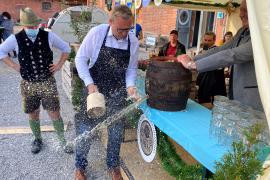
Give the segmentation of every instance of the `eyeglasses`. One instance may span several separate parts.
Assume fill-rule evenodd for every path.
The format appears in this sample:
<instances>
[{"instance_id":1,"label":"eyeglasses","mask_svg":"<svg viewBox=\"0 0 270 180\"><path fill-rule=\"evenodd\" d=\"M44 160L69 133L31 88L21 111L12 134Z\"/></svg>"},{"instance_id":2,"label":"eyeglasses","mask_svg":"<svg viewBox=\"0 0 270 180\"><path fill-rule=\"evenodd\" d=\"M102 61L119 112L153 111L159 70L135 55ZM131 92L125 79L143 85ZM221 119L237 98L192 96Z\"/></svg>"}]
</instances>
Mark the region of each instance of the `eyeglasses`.
<instances>
[{"instance_id":1,"label":"eyeglasses","mask_svg":"<svg viewBox=\"0 0 270 180\"><path fill-rule=\"evenodd\" d=\"M129 27L131 28L120 29L122 28L117 28L117 32L119 33L128 32L133 29L135 28L133 27Z\"/></svg>"}]
</instances>

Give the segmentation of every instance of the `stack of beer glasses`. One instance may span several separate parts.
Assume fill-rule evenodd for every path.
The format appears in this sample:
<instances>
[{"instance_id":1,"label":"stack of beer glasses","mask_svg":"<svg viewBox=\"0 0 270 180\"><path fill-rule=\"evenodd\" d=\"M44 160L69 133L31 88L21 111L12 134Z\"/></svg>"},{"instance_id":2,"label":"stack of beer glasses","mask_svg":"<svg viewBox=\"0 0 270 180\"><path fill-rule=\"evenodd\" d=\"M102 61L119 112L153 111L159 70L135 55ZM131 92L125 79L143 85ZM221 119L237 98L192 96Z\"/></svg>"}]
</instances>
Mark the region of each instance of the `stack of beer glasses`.
<instances>
[{"instance_id":1,"label":"stack of beer glasses","mask_svg":"<svg viewBox=\"0 0 270 180\"><path fill-rule=\"evenodd\" d=\"M245 129L246 130L251 126L255 124L261 124L263 128L261 133L258 138L261 142L260 144L261 146L269 144L269 130L266 118L263 112L257 111L248 106L243 105L237 101L233 100L229 100L227 97L221 96L215 96L214 102L214 106L212 110L212 119L210 123L210 128L209 132L212 137L217 139L218 144L225 145L227 146L232 144L232 142L243 141L241 142L248 143L243 133Z\"/></svg>"}]
</instances>

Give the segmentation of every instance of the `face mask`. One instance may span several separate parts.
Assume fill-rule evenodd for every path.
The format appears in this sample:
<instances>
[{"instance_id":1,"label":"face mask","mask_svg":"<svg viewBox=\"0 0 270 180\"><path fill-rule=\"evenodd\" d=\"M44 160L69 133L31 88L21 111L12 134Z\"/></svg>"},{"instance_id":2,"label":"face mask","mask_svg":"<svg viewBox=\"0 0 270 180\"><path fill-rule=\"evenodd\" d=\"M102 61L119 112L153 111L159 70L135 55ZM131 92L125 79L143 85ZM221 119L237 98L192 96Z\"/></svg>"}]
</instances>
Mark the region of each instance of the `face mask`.
<instances>
[{"instance_id":1,"label":"face mask","mask_svg":"<svg viewBox=\"0 0 270 180\"><path fill-rule=\"evenodd\" d=\"M37 29L25 29L25 31L28 37L33 38L35 38L37 35L39 30Z\"/></svg>"},{"instance_id":2,"label":"face mask","mask_svg":"<svg viewBox=\"0 0 270 180\"><path fill-rule=\"evenodd\" d=\"M9 19L8 18L4 16L3 19L5 20Z\"/></svg>"}]
</instances>

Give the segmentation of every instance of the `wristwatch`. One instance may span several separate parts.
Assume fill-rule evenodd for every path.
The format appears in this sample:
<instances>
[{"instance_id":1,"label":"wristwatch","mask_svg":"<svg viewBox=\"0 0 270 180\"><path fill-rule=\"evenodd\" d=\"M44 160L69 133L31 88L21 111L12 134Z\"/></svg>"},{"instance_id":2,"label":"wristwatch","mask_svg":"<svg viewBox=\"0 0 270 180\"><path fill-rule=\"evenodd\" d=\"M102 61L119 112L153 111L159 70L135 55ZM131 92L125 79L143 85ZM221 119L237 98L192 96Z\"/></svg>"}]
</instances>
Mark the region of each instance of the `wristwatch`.
<instances>
[{"instance_id":1,"label":"wristwatch","mask_svg":"<svg viewBox=\"0 0 270 180\"><path fill-rule=\"evenodd\" d=\"M190 71L192 68L192 66L194 62L191 61L187 63L187 67Z\"/></svg>"}]
</instances>

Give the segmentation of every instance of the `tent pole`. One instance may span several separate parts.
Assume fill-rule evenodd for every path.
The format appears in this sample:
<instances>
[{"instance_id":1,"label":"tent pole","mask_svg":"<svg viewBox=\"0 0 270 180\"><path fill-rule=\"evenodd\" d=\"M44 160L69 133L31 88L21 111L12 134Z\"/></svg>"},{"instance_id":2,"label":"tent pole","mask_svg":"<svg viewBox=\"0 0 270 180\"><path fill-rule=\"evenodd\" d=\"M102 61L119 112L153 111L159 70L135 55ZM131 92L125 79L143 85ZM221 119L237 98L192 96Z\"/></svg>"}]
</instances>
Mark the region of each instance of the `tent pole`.
<instances>
[{"instance_id":1,"label":"tent pole","mask_svg":"<svg viewBox=\"0 0 270 180\"><path fill-rule=\"evenodd\" d=\"M204 15L203 17L204 11L201 11L200 17L199 28L198 35L197 48L196 53L197 55L200 51L201 38L202 34L202 27L203 19Z\"/></svg>"},{"instance_id":2,"label":"tent pole","mask_svg":"<svg viewBox=\"0 0 270 180\"><path fill-rule=\"evenodd\" d=\"M134 0L134 31L136 35L136 24L137 20L136 9L136 0Z\"/></svg>"}]
</instances>

